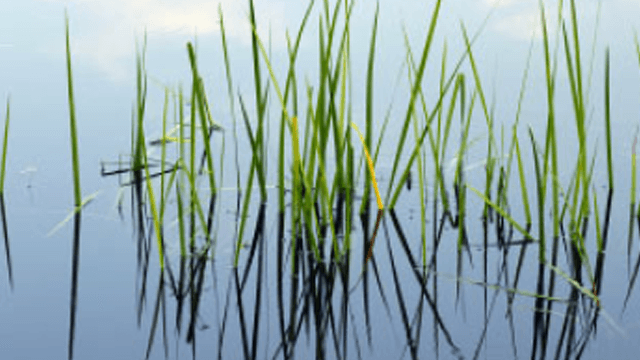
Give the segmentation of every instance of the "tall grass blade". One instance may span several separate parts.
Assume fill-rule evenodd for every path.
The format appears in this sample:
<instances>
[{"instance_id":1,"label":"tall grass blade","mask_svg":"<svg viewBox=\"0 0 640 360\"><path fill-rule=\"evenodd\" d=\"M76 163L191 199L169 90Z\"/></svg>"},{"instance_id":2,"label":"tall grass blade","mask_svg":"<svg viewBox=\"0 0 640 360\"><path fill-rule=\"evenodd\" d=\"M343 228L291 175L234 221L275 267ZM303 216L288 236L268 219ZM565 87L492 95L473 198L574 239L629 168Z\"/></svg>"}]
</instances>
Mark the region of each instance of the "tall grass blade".
<instances>
[{"instance_id":1,"label":"tall grass blade","mask_svg":"<svg viewBox=\"0 0 640 360\"><path fill-rule=\"evenodd\" d=\"M264 145L262 137L265 117L266 91L263 93L261 73L259 58L260 55L258 47L259 38L258 40L256 17L255 14L254 2L253 0L249 0L249 7L250 11L249 15L251 25L254 30L252 33L252 53L253 65L254 83L256 106L257 123L256 142L256 146L260 151L258 155L260 159L264 159L265 156L263 148ZM264 174L266 170L265 163L262 161L253 165L257 167L256 171L260 174ZM260 182L262 200L266 201L266 184Z\"/></svg>"},{"instance_id":2,"label":"tall grass blade","mask_svg":"<svg viewBox=\"0 0 640 360\"><path fill-rule=\"evenodd\" d=\"M588 187L588 182L586 174L587 168L587 158L585 120L585 100L583 96L582 77L581 57L575 4L575 0L571 0L571 20L573 43L573 53L571 52L570 45L566 28L563 23L563 33L566 63L569 77L577 131L579 144L578 169L577 174L578 178L577 185L577 190L582 190L582 200L580 205L579 212L574 215L574 221L578 220L575 216L583 217L587 216L589 204L588 199L589 192Z\"/></svg>"},{"instance_id":3,"label":"tall grass blade","mask_svg":"<svg viewBox=\"0 0 640 360\"><path fill-rule=\"evenodd\" d=\"M80 184L79 161L78 147L75 105L74 99L72 74L71 59L69 35L68 22L68 15L65 13L66 29L66 48L67 70L68 100L69 108L71 149L74 191L74 205L79 208L82 201Z\"/></svg>"},{"instance_id":4,"label":"tall grass blade","mask_svg":"<svg viewBox=\"0 0 640 360\"><path fill-rule=\"evenodd\" d=\"M225 70L227 85L227 91L230 110L233 123L233 131L235 150L236 176L236 186L239 192L241 192L239 161L238 155L237 122L235 108L235 102L233 92L233 82L230 67L229 54L227 46L226 35L224 24L224 19L220 2L218 8L218 9L222 46L224 58Z\"/></svg>"},{"instance_id":5,"label":"tall grass blade","mask_svg":"<svg viewBox=\"0 0 640 360\"><path fill-rule=\"evenodd\" d=\"M439 110L442 105L447 92L454 80L460 81L462 89L461 90L461 102L464 103L464 80L464 74L458 72L464 60L469 54L465 51L456 64L452 73L446 82L441 88L440 95L427 121L419 141L415 145L414 150L408 161L403 174L400 179L392 198L391 195L393 185L393 181L402 150L404 141L410 120L413 115L413 111L415 104L415 99L420 90L420 86L411 88L417 93L412 95L405 120L405 126L403 129L404 136L401 132L400 142L396 150L396 155L392 169L388 190L386 197L387 208L393 209L398 198L401 190L405 183L409 174L413 161L421 147L425 137L430 128L430 124L440 112ZM473 45L486 25L491 12L485 19L469 43ZM418 69L416 77L414 79L414 85L420 85L421 78L420 69ZM467 115L463 109L461 112L461 118ZM391 196L391 201L388 200Z\"/></svg>"},{"instance_id":6,"label":"tall grass blade","mask_svg":"<svg viewBox=\"0 0 640 360\"><path fill-rule=\"evenodd\" d=\"M545 151L544 172L544 185L546 188L547 165L548 156L551 155L552 189L553 215L554 238L559 237L559 232L560 218L558 201L559 197L559 186L557 182L558 177L557 154L557 147L555 125L555 69L551 62L550 51L545 10L541 0L540 2L540 19L543 32L544 55L545 65L545 77L547 92L547 147Z\"/></svg>"},{"instance_id":7,"label":"tall grass blade","mask_svg":"<svg viewBox=\"0 0 640 360\"><path fill-rule=\"evenodd\" d=\"M428 33L425 42L421 58L412 88L406 113L397 147L392 169L389 179L389 186L386 198L390 209L394 207L389 201L394 180L397 169L402 152L410 120L413 115L414 108L417 95L422 85L422 81L424 74L429 53L434 35L441 4L441 0L437 0L430 20Z\"/></svg>"},{"instance_id":8,"label":"tall grass blade","mask_svg":"<svg viewBox=\"0 0 640 360\"><path fill-rule=\"evenodd\" d=\"M278 174L279 198L279 210L284 213L285 203L284 195L285 191L285 138L285 127L289 122L287 117L286 108L290 93L292 94L291 99L294 115L298 112L298 97L297 82L295 68L295 64L303 32L305 28L315 0L309 1L309 3L299 27L297 35L293 45L289 44L289 66L286 84L282 101L283 105L283 109L280 120L279 139Z\"/></svg>"},{"instance_id":9,"label":"tall grass blade","mask_svg":"<svg viewBox=\"0 0 640 360\"><path fill-rule=\"evenodd\" d=\"M529 226L532 222L531 209L530 211L529 199L524 171L524 167L523 164L518 140L516 131L513 132L515 148L517 159L517 163L520 182L522 202L525 213L526 225Z\"/></svg>"},{"instance_id":10,"label":"tall grass blade","mask_svg":"<svg viewBox=\"0 0 640 360\"><path fill-rule=\"evenodd\" d=\"M466 46L466 49L472 69L477 93L479 97L487 127L488 138L487 145L487 155L485 169L486 176L485 181L485 193L487 198L491 200L491 184L493 180L493 170L495 161L494 156L494 151L495 141L493 131L493 119L489 112L485 96L471 46L471 44L465 26L461 23L462 30ZM485 204L482 216L487 217L489 207Z\"/></svg>"},{"instance_id":11,"label":"tall grass blade","mask_svg":"<svg viewBox=\"0 0 640 360\"><path fill-rule=\"evenodd\" d=\"M636 133L632 147L631 158L631 183L629 209L629 225L628 229L627 250L627 263L628 275L630 275L630 271L631 253L633 240L634 226L634 216L636 209L636 177L637 179L636 170L636 159L637 157L636 152L636 148L638 137L638 130Z\"/></svg>"},{"instance_id":12,"label":"tall grass blade","mask_svg":"<svg viewBox=\"0 0 640 360\"><path fill-rule=\"evenodd\" d=\"M605 58L605 84L604 88L605 96L605 127L606 135L607 157L607 165L609 184L609 189L614 189L613 176L612 146L611 141L611 123L610 100L610 53L609 48L607 48Z\"/></svg>"},{"instance_id":13,"label":"tall grass blade","mask_svg":"<svg viewBox=\"0 0 640 360\"><path fill-rule=\"evenodd\" d=\"M210 144L210 136L215 125L211 119L207 104L206 96L204 92L204 85L198 71L195 52L192 44L188 42L187 46L192 70L192 74L195 91L195 99L192 99L194 108L192 111L198 111L200 119L200 125L205 149L204 154L207 165L207 173L209 181L210 193L210 201L207 224L207 233L210 233L213 219L214 207L217 191L217 187L215 179L215 172L212 157L212 152ZM207 243L213 240L207 237ZM266 189L263 185L261 189ZM266 198L266 193L262 198Z\"/></svg>"},{"instance_id":14,"label":"tall grass blade","mask_svg":"<svg viewBox=\"0 0 640 360\"><path fill-rule=\"evenodd\" d=\"M365 132L366 136L364 140L364 145L367 149L371 149L373 121L373 105L374 97L373 93L374 81L374 68L376 41L376 37L378 25L379 3L377 3L376 8L373 27L371 32L371 36L367 66L365 117L366 121L365 120L366 127ZM363 206L367 203L372 180L375 182L374 174L372 173L373 165L368 154L367 157L369 164L367 175L364 185ZM380 196L376 188L376 194L378 200Z\"/></svg>"},{"instance_id":15,"label":"tall grass blade","mask_svg":"<svg viewBox=\"0 0 640 360\"><path fill-rule=\"evenodd\" d=\"M68 354L69 360L73 359L75 333L78 285L80 233L81 214L80 210L82 201L81 195L79 165L79 159L74 98L73 89L70 43L69 34L69 21L67 12L65 10L65 23L66 57L67 81L70 126L70 136L74 190L74 202L76 210L74 222L74 233L73 237L71 291L70 300L70 326L69 331Z\"/></svg>"},{"instance_id":16,"label":"tall grass blade","mask_svg":"<svg viewBox=\"0 0 640 360\"><path fill-rule=\"evenodd\" d=\"M253 169L260 166L256 163L260 162L259 155L259 145L251 129L246 109L241 96L239 98L243 117L248 136L250 141L252 152L252 159L251 168L247 182L244 201L242 207L240 223L236 245L236 252L234 264L237 265L239 258L244 231L249 207L250 197L252 186L254 173L257 173L260 178L261 171L254 172ZM263 177L261 181L264 181Z\"/></svg>"},{"instance_id":17,"label":"tall grass blade","mask_svg":"<svg viewBox=\"0 0 640 360\"><path fill-rule=\"evenodd\" d=\"M4 134L2 160L0 171L0 194L4 194L4 188L6 169L6 163L8 143L9 130L10 118L10 97L7 98L6 113L5 121Z\"/></svg>"}]
</instances>

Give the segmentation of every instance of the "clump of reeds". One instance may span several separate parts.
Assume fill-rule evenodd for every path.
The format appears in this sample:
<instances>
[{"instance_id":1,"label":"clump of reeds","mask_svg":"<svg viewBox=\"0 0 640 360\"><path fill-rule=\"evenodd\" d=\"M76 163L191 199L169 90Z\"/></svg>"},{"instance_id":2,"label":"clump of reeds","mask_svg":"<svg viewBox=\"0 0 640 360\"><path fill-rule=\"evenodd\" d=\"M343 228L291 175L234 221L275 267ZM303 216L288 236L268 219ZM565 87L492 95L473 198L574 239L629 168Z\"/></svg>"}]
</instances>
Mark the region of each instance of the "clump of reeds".
<instances>
[{"instance_id":1,"label":"clump of reeds","mask_svg":"<svg viewBox=\"0 0 640 360\"><path fill-rule=\"evenodd\" d=\"M374 172L389 117L380 126L374 110L374 71L379 14L377 9L372 23L366 73L364 114L354 114L351 77L350 26L353 2L340 0L332 7L324 1L318 24L319 75L299 89L297 55L315 1L310 2L294 38L287 38L288 66L284 74L276 74L265 46L257 31L259 18L249 0L249 20L252 30L253 109L241 94L235 96L222 12L219 17L234 139L237 147L236 119L241 119L251 150L249 168L240 170L236 152L236 183L237 198L233 264L237 296L240 303L250 269L255 258L260 280L263 268L264 214L268 198L268 122L270 111L278 113L277 133L278 279L288 266L291 272L289 317L284 314L285 289L281 279L278 283L279 318L285 355L291 355L290 341L297 337L296 311L300 300L313 309L319 323L327 324L330 310L323 302L328 300L338 277L348 289L354 247L353 232L354 198L361 193L362 259L365 321L369 330L368 290L368 268L381 283L373 245L386 208L421 289L421 299L437 308L437 278L430 293L426 284L438 268L439 249L447 225L456 232L456 299L463 281L465 257L474 264L470 244L482 237L484 302L485 318L488 324L488 289L507 291L509 312L515 295L531 297L535 303L532 359L539 352L546 353L553 305L558 302L556 280L563 279L571 288L562 327L567 330L567 343L573 343L574 320L581 297L594 300L593 324L597 320L614 185L611 136L609 52L605 56L604 113L608 191L606 206L601 218L593 176L598 158L587 137L588 80L584 74L576 1L570 0L568 20L563 17L563 1L558 1L557 33L548 34L546 10L540 2L544 72L546 124L541 135L521 125L521 111L531 65L531 47L525 68L513 126L499 128L488 100L473 45L486 22L471 37L462 23L460 31L465 44L453 68L448 66L449 47L444 46L436 91L424 88L427 64L431 57L442 1L434 2L427 33L417 59L405 33L407 78L410 86L398 139L392 139L394 155L383 202ZM146 103L146 76L143 56L137 59L137 94L132 125L132 157L126 170L130 173L140 239L144 242L146 210L150 208L162 277L166 268L173 280L165 248L166 231L164 217L174 195L180 248L180 275L191 270L190 276L173 284L175 293L191 295L191 331L195 322L207 259L215 257L215 199L223 185L224 144L219 165L215 163L214 131L218 126L213 118L193 44L187 44L187 54L191 70L190 115L185 117L183 92L165 89L159 173L149 171L154 164L148 154L143 122ZM560 69L567 71L577 141L575 162L560 165L558 135L556 131L556 94ZM421 229L420 234L421 262L414 259L410 239L405 238L395 207L416 205L400 196L411 190L412 175L417 173ZM508 251L519 251L513 278L500 271L501 286L489 286L488 271L491 226L495 226L496 242L507 270ZM475 142L470 132L479 117L485 135L484 172L480 191L467 172L467 157ZM534 294L519 290L519 280L529 244L537 251L537 274ZM388 250L408 343L413 335L390 246ZM473 209L469 208L468 189L481 199L482 235L470 231ZM260 194L260 211L251 240L247 240L252 194L256 185ZM640 210L635 207L635 147L634 143L629 234L629 255L633 236L633 217L640 219ZM167 133L169 94L175 97L177 138ZM255 357L256 324L251 345L244 327L246 320L241 310L244 356ZM377 195L378 215L371 233L370 224L371 186ZM516 175L520 199L509 198L512 173ZM559 265L563 242L567 244L568 271ZM433 217L429 220L426 210L429 184L432 188ZM445 170L446 159L454 153L454 171L450 179ZM640 266L640 256L631 272L628 299ZM561 182L560 168L574 169L566 185ZM176 143L177 159L168 159L169 140ZM432 244L427 244L426 221L433 221ZM159 290L152 334L162 304ZM442 320L436 316L437 331L447 332ZM160 191L154 189L153 178L160 178ZM364 135L357 130L358 121L364 121ZM256 308L260 297L260 286L256 283ZM202 175L209 190L198 185ZM595 267L588 256L596 250ZM353 139L352 127L362 142ZM248 256L241 255L247 241ZM179 313L185 296L179 296ZM452 349L457 349L453 340L448 339ZM514 230L523 238L514 240ZM589 238L595 238L595 246L589 245ZM208 213L202 204L208 200ZM413 137L407 135L413 126Z\"/></svg>"}]
</instances>

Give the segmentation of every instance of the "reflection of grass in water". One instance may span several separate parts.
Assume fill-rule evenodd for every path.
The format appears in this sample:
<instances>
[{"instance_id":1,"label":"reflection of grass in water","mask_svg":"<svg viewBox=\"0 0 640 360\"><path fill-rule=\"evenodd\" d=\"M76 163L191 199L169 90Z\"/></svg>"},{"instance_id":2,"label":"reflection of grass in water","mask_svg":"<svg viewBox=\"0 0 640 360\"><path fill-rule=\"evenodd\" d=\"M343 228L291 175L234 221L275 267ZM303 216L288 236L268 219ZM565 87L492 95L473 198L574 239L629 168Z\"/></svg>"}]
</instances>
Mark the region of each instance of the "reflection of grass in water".
<instances>
[{"instance_id":1,"label":"reflection of grass in water","mask_svg":"<svg viewBox=\"0 0 640 360\"><path fill-rule=\"evenodd\" d=\"M354 187L346 173L345 154L351 153L350 133L344 123L349 118L346 87L349 77L349 53L346 47L349 37L349 16L345 19L343 35L336 37L338 5L326 22L320 35L325 36L320 60L321 70L315 106L310 102L307 112L311 117L302 139L298 135L297 124L286 109L291 101L295 112L297 105L295 76L295 58L310 6L300 27L295 42L290 45L291 59L283 94L268 59L267 51L255 30L256 18L251 14L254 85L256 92L257 128L252 130L251 119L241 98L242 115L251 145L252 160L244 194L237 243L242 243L254 176L257 175L262 201L266 198L264 139L264 123L267 93L262 85L261 59L267 66L272 84L282 108L279 155L280 207L284 211L284 128L290 128L294 164L292 168L293 190L292 226L296 235L300 229L311 243L316 258L320 260L321 227L330 226L336 251L336 227L332 210L336 195ZM484 207L483 216L487 217L492 208L529 238L533 237L525 227L510 217L506 200L493 201L494 167L506 158L510 163L514 153L516 157L526 218L525 225L531 222L525 178L516 125L512 131L510 150L507 156L498 155L492 115L486 100L472 49L474 37L470 38L463 27L466 49L451 76L445 76L444 56L440 85L440 94L431 115L421 87L441 5L436 2L419 64L415 64L407 41L410 66L411 95L391 169L387 201L390 208L394 207L404 185L409 181L411 172L418 172L419 181L425 188L421 152L430 148L435 164L434 195L439 198L446 212L450 211L442 164L452 124L452 116L457 106L456 98L460 99L461 139L455 159L454 187L457 192L458 249L465 247L464 221L466 217L465 180L463 175L470 165L462 166L470 145L467 136L471 123L475 99L479 100L488 129L487 158L482 162L485 173ZM574 103L579 144L579 156L569 200L561 212L559 204L553 101L555 86L555 65L550 58L546 26L543 25L549 109L547 136L541 149L534 145L534 158L541 162L538 172L539 258L544 263L547 247L545 242L543 212L545 205L547 179L551 178L553 193L554 237L558 236L559 228L565 209L569 210L572 233L577 234L589 211L588 189L590 178L587 170L583 107L581 64L578 42L571 51L567 32L563 32L567 64ZM213 196L217 190L208 129L216 126L209 112L202 82L195 63L195 51L189 46L189 55L193 72L192 110L191 121L199 121L207 168L206 173ZM179 124L166 131L166 107L163 113L163 135L152 144L161 146L163 175L167 142L189 143L191 151L187 163L191 193L187 198L195 196L195 142L188 142ZM420 132L419 122L414 121L415 146L399 181L395 181L410 119L417 119L418 103L427 119ZM376 26L374 22L367 75L367 132L363 139L365 147L370 147L372 134L373 70ZM474 82L470 103L466 106L464 76L459 66L466 57L470 62ZM324 171L329 140L334 143L335 177L331 180ZM164 214L165 198L169 193L162 175L160 206ZM197 201L190 200L189 216L196 214L204 221ZM223 45L229 87L231 83L229 54ZM583 249L584 237L573 237L578 249ZM573 41L577 41L576 19L572 18ZM370 184L376 184L374 179L364 185L365 200ZM296 148L303 139L305 157ZM422 147L425 136L429 135L429 148ZM451 97L448 107L442 106L446 95ZM608 161L611 185L612 175L609 149ZM524 96L525 76L523 82L519 104ZM545 25L544 9L541 8L541 22ZM421 201L421 218L425 218L424 205ZM440 122L446 107L445 123ZM373 160L368 166L370 175L373 168ZM345 3L345 12L349 15L350 7ZM195 126L191 126L191 135L195 136ZM337 56L335 62L331 62L331 55ZM331 47L338 42L337 52ZM378 199L378 207L382 210L382 202ZM499 190L506 194L506 185ZM607 134L611 133L607 119ZM611 141L607 136L608 150ZM504 181L508 182L510 171Z\"/></svg>"}]
</instances>

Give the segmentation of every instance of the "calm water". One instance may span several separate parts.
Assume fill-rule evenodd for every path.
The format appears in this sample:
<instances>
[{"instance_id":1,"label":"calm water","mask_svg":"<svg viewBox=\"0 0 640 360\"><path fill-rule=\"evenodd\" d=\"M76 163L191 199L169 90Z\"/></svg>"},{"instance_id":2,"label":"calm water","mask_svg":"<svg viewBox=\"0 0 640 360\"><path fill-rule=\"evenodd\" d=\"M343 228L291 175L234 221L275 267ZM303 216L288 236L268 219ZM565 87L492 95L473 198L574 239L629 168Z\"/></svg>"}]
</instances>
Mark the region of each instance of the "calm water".
<instances>
[{"instance_id":1,"label":"calm water","mask_svg":"<svg viewBox=\"0 0 640 360\"><path fill-rule=\"evenodd\" d=\"M328 358L336 358L336 347L348 358L411 358L399 303L403 303L410 322L423 322L419 334L412 330L420 357L474 358L485 327L484 289L483 272L482 230L478 205L468 217L472 262L465 251L459 299L456 299L456 230L447 230L438 251L437 296L431 295L436 305L434 310L421 300L420 291L390 216L386 216L374 249L381 286L377 285L373 271L369 268L368 293L365 297L363 282L358 280L362 255L362 231L358 221L353 235L356 242L347 298L340 280L336 280L330 308L324 307L335 323L328 323L323 348ZM66 357L68 336L71 246L72 226L71 222L50 237L45 234L67 215L57 196L50 196L57 185L36 173L30 186L14 183L7 198L15 281L13 292L3 280L0 312L2 320L3 356L14 358ZM158 286L157 253L151 250L146 296L138 325L138 309L142 283L136 255L137 247L127 191L122 219L114 205L117 193L112 179L104 180L105 190L83 213L75 358L144 358ZM196 353L198 357L242 358L242 328L231 264L236 193L222 192L215 225L217 237L216 261L207 263L196 325ZM606 355L624 359L632 354L640 329L636 289L625 312L620 312L628 281L626 263L627 211L624 206L615 206L600 300L604 308L599 318L597 335L589 340L582 359L599 359ZM257 300L259 312L256 358L282 358L277 297L277 243L278 237L276 204L268 204L265 218L263 272L257 275L257 256L242 293L243 313L247 338L251 340ZM528 358L531 354L535 300L531 296L517 295L513 303L513 318L505 317L507 293L489 288L488 293L488 328L479 352L479 357ZM177 297L172 293L169 276L165 274L166 331L169 358L189 358L192 350L185 340L189 316L188 305L184 309L180 335L176 331ZM414 206L398 209L401 228L415 257L419 259L419 214ZM318 348L316 316L310 315L309 323L304 323L294 351L297 358L314 357ZM537 274L537 250L530 244L523 268L518 291L534 293ZM555 303L551 316L548 357L555 353L567 304ZM493 246L488 253L488 284L496 284L505 257ZM589 301L585 299L576 319L577 339L587 328ZM162 323L157 330L150 358L164 358ZM512 281L519 248L515 246L510 249L505 263ZM176 277L179 261L175 242L169 239L169 260ZM284 300L287 315L291 282L289 265L285 261ZM571 287L560 277L556 277L556 296L567 299ZM398 295L388 251L388 243L391 247L403 300ZM259 211L256 206L249 219L247 242L251 239ZM442 329L434 330L435 312L451 337L449 344ZM347 333L345 338L339 325L346 317L339 311L346 300ZM561 251L559 266L568 270L565 253ZM319 315L301 305L296 311L298 319L307 311ZM242 251L240 264L247 264L250 250ZM495 244L495 226L491 226L489 242ZM225 325L222 349L219 342L223 321ZM365 298L370 311L368 326L365 311ZM408 199L416 194L415 189L402 195ZM428 288L432 291L434 278L430 278ZM260 298L256 300L257 285L261 290ZM239 275L241 280L245 265L241 265Z\"/></svg>"}]
</instances>

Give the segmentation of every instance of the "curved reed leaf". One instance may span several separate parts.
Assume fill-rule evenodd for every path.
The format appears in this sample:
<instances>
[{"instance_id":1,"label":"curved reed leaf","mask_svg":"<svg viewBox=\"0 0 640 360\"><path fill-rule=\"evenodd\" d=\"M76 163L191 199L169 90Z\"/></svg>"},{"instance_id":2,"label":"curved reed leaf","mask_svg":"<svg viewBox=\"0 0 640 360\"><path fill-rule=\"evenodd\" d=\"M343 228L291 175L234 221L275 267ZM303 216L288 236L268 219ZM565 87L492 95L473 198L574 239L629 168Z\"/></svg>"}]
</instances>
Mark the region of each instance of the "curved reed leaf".
<instances>
[{"instance_id":1,"label":"curved reed leaf","mask_svg":"<svg viewBox=\"0 0 640 360\"><path fill-rule=\"evenodd\" d=\"M481 192L470 185L466 184L465 187L468 188L477 194L487 205L491 207L495 210L505 219L528 240L535 241L534 239L528 231L511 217L506 210L496 204L489 199Z\"/></svg>"},{"instance_id":2,"label":"curved reed leaf","mask_svg":"<svg viewBox=\"0 0 640 360\"><path fill-rule=\"evenodd\" d=\"M368 262L372 255L372 250L379 226L384 209L384 207L379 191L375 175L375 171L374 169L373 162L367 149L365 140L363 136L359 130L356 124L352 122L351 124L359 136L361 141L363 145L363 149L367 160L370 174L376 196L378 207L378 211L375 225L374 230L372 236L370 240L370 247L366 258L365 263Z\"/></svg>"},{"instance_id":3,"label":"curved reed leaf","mask_svg":"<svg viewBox=\"0 0 640 360\"><path fill-rule=\"evenodd\" d=\"M5 255L8 277L11 288L13 288L13 274L11 256L10 246L4 200L4 184L6 168L6 159L7 155L8 139L10 116L10 97L7 98L6 113L4 135L2 159L0 174L0 211L2 215L1 221L3 230L5 250Z\"/></svg>"},{"instance_id":4,"label":"curved reed leaf","mask_svg":"<svg viewBox=\"0 0 640 360\"><path fill-rule=\"evenodd\" d=\"M367 160L369 170L371 174L371 179L374 189L379 210L383 210L384 207L379 191L375 175L374 165L368 150L366 146L366 142L365 139L355 123L352 122L351 124L358 134L363 145L363 149Z\"/></svg>"},{"instance_id":5,"label":"curved reed leaf","mask_svg":"<svg viewBox=\"0 0 640 360\"><path fill-rule=\"evenodd\" d=\"M10 97L7 98L6 111L4 134L3 147L2 160L0 172L0 195L4 194L4 187L6 168L6 163L8 143L8 139L10 119Z\"/></svg>"}]
</instances>

